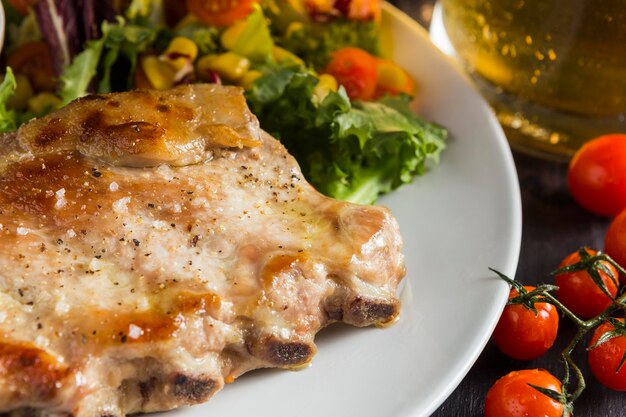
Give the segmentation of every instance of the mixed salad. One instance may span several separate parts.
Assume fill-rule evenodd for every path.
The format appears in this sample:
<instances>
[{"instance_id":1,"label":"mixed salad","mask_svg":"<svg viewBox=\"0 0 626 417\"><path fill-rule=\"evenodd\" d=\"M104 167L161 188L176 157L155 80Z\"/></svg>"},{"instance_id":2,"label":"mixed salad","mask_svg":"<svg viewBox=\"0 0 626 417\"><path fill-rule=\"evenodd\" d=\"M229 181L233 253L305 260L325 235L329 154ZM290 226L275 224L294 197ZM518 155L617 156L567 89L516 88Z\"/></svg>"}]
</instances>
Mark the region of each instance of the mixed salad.
<instances>
[{"instance_id":1,"label":"mixed salad","mask_svg":"<svg viewBox=\"0 0 626 417\"><path fill-rule=\"evenodd\" d=\"M298 161L307 179L320 191L332 197L359 203L374 203L378 196L411 181L415 175L424 173L430 160L436 162L445 144L446 130L419 118L408 107L416 85L406 71L390 60L381 58L379 25L381 10L380 0L114 0L2 0L8 18L2 55L6 69L0 88L0 131L13 131L31 118L43 115L86 94L122 91L137 88L167 89L184 83L207 82L239 85L245 89L248 103L264 129L282 141Z\"/></svg>"}]
</instances>

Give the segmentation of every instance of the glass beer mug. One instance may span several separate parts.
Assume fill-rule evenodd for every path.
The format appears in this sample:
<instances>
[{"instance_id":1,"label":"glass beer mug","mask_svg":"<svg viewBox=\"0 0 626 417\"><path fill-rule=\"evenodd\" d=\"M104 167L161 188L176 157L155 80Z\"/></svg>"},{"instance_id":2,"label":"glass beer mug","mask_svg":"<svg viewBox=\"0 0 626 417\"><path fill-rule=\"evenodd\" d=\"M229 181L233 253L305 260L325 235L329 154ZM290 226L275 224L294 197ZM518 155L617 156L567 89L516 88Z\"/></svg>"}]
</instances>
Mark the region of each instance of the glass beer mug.
<instances>
[{"instance_id":1,"label":"glass beer mug","mask_svg":"<svg viewBox=\"0 0 626 417\"><path fill-rule=\"evenodd\" d=\"M587 140L604 133L626 132L626 0L441 0L443 26L452 45L485 96L493 107L513 147L524 151L566 159Z\"/></svg>"}]
</instances>

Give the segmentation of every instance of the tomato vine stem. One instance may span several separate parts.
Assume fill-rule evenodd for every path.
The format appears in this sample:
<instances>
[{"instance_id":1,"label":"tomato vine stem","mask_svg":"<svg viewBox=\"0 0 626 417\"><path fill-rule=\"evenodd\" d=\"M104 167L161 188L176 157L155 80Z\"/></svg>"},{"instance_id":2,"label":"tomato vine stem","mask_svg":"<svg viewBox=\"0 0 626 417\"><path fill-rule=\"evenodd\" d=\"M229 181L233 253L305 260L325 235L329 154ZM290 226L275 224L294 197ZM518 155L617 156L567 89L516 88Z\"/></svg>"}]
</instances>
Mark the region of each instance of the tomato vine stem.
<instances>
[{"instance_id":1,"label":"tomato vine stem","mask_svg":"<svg viewBox=\"0 0 626 417\"><path fill-rule=\"evenodd\" d=\"M521 283L513 280L494 269L488 268L494 272L511 287L517 290L520 295L508 302L530 304L539 300L552 304L574 323L577 327L576 334L561 353L561 359L565 369L562 381L563 391L562 401L564 406L563 417L570 417L573 412L573 404L580 396L586 387L584 375L572 357L574 350L588 333L609 319L615 311L620 310L626 312L626 291L615 298L607 308L599 314L587 320L583 320L577 316L554 296L550 293L559 289L553 285L542 284L532 291L526 291ZM577 270L589 270L593 268L599 269L599 262L604 261L612 265L621 275L626 276L626 270L606 254L598 252L594 255L586 255L584 262L558 269L550 274L552 275ZM577 381L576 389L572 392L568 393L571 371L575 374ZM616 281L619 277L614 277L609 273L610 278ZM559 397L554 391L554 398ZM580 251L586 251L585 247Z\"/></svg>"}]
</instances>

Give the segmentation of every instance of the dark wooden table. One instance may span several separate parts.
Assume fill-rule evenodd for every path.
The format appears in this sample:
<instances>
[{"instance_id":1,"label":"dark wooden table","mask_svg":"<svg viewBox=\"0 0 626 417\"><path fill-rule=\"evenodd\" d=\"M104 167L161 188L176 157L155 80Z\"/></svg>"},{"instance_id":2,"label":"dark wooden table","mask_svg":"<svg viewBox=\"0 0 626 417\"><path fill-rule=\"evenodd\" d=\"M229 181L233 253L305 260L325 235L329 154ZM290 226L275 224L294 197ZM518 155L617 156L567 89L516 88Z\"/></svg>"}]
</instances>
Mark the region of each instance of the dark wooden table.
<instances>
[{"instance_id":1,"label":"dark wooden table","mask_svg":"<svg viewBox=\"0 0 626 417\"><path fill-rule=\"evenodd\" d=\"M609 220L586 212L575 203L569 193L567 186L567 164L543 160L513 152L519 178L522 198L523 224L521 251L516 278L526 284L536 284L550 281L549 272L555 269L566 255L582 246L601 249ZM533 361L517 361L506 357L490 342L466 377L452 394L432 416L439 417L477 417L483 415L484 397L491 386L497 379L514 370L537 368L545 368L560 378L563 370L558 355L574 334L575 328L566 318L562 318L557 342L547 354ZM587 388L576 403L575 415L591 417L626 416L626 395L606 389L595 380L588 367L584 350L579 348L574 358L586 376ZM429 25L433 0L391 0L394 4L425 26Z\"/></svg>"}]
</instances>

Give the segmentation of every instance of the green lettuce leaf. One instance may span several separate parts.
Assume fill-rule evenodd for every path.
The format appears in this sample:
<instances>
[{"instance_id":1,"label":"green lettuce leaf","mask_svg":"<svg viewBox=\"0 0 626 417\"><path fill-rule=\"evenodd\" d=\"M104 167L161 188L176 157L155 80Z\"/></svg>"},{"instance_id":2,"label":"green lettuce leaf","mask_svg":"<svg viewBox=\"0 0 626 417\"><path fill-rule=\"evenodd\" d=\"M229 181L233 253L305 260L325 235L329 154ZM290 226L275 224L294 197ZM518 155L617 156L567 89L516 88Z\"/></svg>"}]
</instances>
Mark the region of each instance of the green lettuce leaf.
<instances>
[{"instance_id":1,"label":"green lettuce leaf","mask_svg":"<svg viewBox=\"0 0 626 417\"><path fill-rule=\"evenodd\" d=\"M86 48L82 52L75 56L71 63L65 68L61 76L62 88L61 86L60 97L64 105L88 93L88 87L91 81L96 74L98 66L105 42L105 38L87 42Z\"/></svg>"},{"instance_id":2,"label":"green lettuce leaf","mask_svg":"<svg viewBox=\"0 0 626 417\"><path fill-rule=\"evenodd\" d=\"M205 25L199 22L194 22L185 25L175 31L175 36L182 36L192 40L197 45L200 56L216 53L221 49L219 38L220 34L219 30L215 27Z\"/></svg>"},{"instance_id":3,"label":"green lettuce leaf","mask_svg":"<svg viewBox=\"0 0 626 417\"><path fill-rule=\"evenodd\" d=\"M102 28L104 42L104 57L100 66L99 74L101 75L100 82L98 86L98 92L103 93L107 93L113 91L111 76L114 65L117 63L120 56L124 57L128 64L126 70L128 75L125 82L126 89L133 88L132 80L138 60L139 54L147 49L156 41L160 28L155 26L144 26L129 23L118 17L117 23L112 23L104 22Z\"/></svg>"},{"instance_id":4,"label":"green lettuce leaf","mask_svg":"<svg viewBox=\"0 0 626 417\"><path fill-rule=\"evenodd\" d=\"M4 79L0 85L0 132L6 132L15 130L19 125L18 116L15 111L7 109L7 101L13 94L16 88L16 81L12 69L7 66Z\"/></svg>"},{"instance_id":5,"label":"green lettuce leaf","mask_svg":"<svg viewBox=\"0 0 626 417\"><path fill-rule=\"evenodd\" d=\"M289 31L278 38L277 43L281 46L301 57L305 62L309 63L316 69L324 68L330 59L331 53L344 47L353 46L363 49L376 56L380 56L380 26L375 22L365 22L337 19L330 23L311 23L303 24L299 30Z\"/></svg>"},{"instance_id":6,"label":"green lettuce leaf","mask_svg":"<svg viewBox=\"0 0 626 417\"><path fill-rule=\"evenodd\" d=\"M61 77L62 84L60 96L64 104L87 94L90 85L95 76L99 74L100 78L97 90L101 93L107 93L113 91L111 78L114 66L122 55L126 59L127 63L125 74L127 79L125 83L128 89L132 86L132 79L137 63L138 55L147 48L157 39L158 27L150 27L126 23L125 19L120 18L114 23L104 22L102 26L102 38L88 42L84 50L73 59L70 65L66 66Z\"/></svg>"},{"instance_id":7,"label":"green lettuce leaf","mask_svg":"<svg viewBox=\"0 0 626 417\"><path fill-rule=\"evenodd\" d=\"M279 139L297 159L305 176L319 191L332 197L357 203L372 204L380 195L391 191L403 184L411 182L416 175L421 175L428 169L428 162L437 163L440 153L445 147L446 130L416 116L409 108L410 99L406 96L388 97L375 102L350 102L343 88L328 94L319 105L314 104L313 91L319 80L316 75L297 64L278 68L257 80L247 97L250 106L261 122L261 126Z\"/></svg>"},{"instance_id":8,"label":"green lettuce leaf","mask_svg":"<svg viewBox=\"0 0 626 417\"><path fill-rule=\"evenodd\" d=\"M126 18L134 22L148 24L146 23L154 24L155 22L164 23L164 9L163 0L131 0L130 3L126 9L125 14Z\"/></svg>"},{"instance_id":9,"label":"green lettuce leaf","mask_svg":"<svg viewBox=\"0 0 626 417\"><path fill-rule=\"evenodd\" d=\"M274 43L270 31L268 23L261 8L257 6L253 12L247 16L244 29L237 39L232 51L253 61L262 61L267 59L271 53Z\"/></svg>"}]
</instances>

